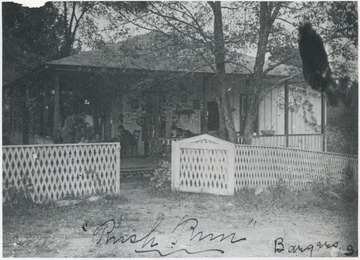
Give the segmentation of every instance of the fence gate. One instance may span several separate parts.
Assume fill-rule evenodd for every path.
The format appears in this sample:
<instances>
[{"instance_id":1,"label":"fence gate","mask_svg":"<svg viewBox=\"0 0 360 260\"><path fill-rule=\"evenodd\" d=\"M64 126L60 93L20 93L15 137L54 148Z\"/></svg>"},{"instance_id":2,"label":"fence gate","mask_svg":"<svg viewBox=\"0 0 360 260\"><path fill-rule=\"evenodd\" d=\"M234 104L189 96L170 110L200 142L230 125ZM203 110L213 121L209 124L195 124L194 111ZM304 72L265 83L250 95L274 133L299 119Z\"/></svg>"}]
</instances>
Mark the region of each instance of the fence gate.
<instances>
[{"instance_id":1,"label":"fence gate","mask_svg":"<svg viewBox=\"0 0 360 260\"><path fill-rule=\"evenodd\" d=\"M178 141L172 141L172 189L186 192L211 193L221 195L234 195L234 178L235 168L234 164L235 156L235 146L231 143L209 135L202 135Z\"/></svg>"}]
</instances>

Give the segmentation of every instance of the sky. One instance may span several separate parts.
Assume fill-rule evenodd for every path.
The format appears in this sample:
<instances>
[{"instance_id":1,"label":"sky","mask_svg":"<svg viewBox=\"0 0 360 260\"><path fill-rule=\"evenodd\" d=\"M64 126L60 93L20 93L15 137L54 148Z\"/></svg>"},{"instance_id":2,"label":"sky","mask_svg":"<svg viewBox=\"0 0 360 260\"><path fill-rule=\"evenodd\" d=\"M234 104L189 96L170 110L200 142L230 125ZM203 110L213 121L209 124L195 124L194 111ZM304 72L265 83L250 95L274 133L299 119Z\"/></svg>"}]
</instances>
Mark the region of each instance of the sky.
<instances>
[{"instance_id":1,"label":"sky","mask_svg":"<svg viewBox=\"0 0 360 260\"><path fill-rule=\"evenodd\" d=\"M44 5L47 1L48 0L13 0L13 2L21 4L26 7L39 7Z\"/></svg>"}]
</instances>

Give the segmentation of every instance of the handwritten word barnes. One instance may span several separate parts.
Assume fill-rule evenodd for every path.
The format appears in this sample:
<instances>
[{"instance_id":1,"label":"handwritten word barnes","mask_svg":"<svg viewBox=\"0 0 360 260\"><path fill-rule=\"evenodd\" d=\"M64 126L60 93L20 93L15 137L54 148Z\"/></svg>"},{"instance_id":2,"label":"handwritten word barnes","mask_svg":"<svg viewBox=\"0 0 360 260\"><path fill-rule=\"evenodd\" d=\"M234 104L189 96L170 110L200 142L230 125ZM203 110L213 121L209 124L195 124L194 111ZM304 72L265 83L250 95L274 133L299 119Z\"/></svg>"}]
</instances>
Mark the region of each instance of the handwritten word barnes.
<instances>
[{"instance_id":1,"label":"handwritten word barnes","mask_svg":"<svg viewBox=\"0 0 360 260\"><path fill-rule=\"evenodd\" d=\"M340 242L336 242L332 244L327 242L327 241L323 242L319 242L315 245L313 244L309 244L304 246L298 245L290 245L289 247L285 248L284 238L280 237L275 240L275 253L283 253L284 251L290 253L299 253L310 252L310 256L311 258L314 249L323 249L321 248L329 249L333 248L340 249L342 248L338 247ZM356 252L352 245L348 245L347 247L347 251L343 253L347 256L351 256Z\"/></svg>"},{"instance_id":2,"label":"handwritten word barnes","mask_svg":"<svg viewBox=\"0 0 360 260\"><path fill-rule=\"evenodd\" d=\"M92 235L98 237L96 244L103 242L105 245L121 243L141 244L141 250L135 250L136 253L143 253L156 252L163 257L182 251L188 254L197 254L207 252L215 252L224 253L224 251L218 248L211 248L204 250L192 252L185 249L181 249L165 253L161 252L159 249L160 246L157 240L155 233L164 219L163 215L158 218L151 230L144 236L140 238L136 233L128 236L123 235L117 236L114 233L116 223L114 219L109 219L95 229ZM190 218L186 216L175 226L171 233L179 232L179 234L175 240L176 241L171 241L171 245L175 246L178 242L180 238L186 239L190 242L200 242L202 241L207 242L216 240L221 243L225 241L229 242L233 244L246 240L246 238L236 238L236 234L232 233L228 235L223 234L215 235L212 233L207 234L200 230L198 228L199 221L195 218Z\"/></svg>"}]
</instances>

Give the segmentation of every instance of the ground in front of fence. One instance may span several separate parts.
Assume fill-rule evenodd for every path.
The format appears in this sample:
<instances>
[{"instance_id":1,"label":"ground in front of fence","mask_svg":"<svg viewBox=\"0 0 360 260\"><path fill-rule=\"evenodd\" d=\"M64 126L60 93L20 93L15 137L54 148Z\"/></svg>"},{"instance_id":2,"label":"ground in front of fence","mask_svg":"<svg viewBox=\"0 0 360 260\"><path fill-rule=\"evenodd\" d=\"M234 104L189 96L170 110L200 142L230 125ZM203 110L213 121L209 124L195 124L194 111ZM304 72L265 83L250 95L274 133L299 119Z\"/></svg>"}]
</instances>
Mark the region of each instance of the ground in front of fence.
<instances>
[{"instance_id":1,"label":"ground in front of fence","mask_svg":"<svg viewBox=\"0 0 360 260\"><path fill-rule=\"evenodd\" d=\"M217 196L208 194L177 193L170 195L161 195L150 192L148 182L128 182L122 184L120 198L106 197L95 202L85 201L79 204L63 207L54 206L38 207L25 211L20 209L3 211L3 257L158 257L162 254L172 257L218 257L255 256L259 257L298 256L304 257L315 256L344 256L345 253L357 255L357 209L343 205L335 206L331 210L317 207L290 209L274 206L251 205L236 197ZM211 241L209 234L213 234L213 241Z\"/></svg>"}]
</instances>

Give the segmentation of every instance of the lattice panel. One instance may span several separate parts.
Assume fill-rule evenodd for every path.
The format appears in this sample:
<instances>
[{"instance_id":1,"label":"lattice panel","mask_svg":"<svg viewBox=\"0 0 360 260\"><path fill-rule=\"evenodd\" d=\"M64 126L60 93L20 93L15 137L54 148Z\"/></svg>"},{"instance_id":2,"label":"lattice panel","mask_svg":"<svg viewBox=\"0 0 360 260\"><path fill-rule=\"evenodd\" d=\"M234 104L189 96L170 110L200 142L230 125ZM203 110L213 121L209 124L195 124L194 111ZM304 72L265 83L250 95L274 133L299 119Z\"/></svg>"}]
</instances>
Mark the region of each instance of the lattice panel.
<instances>
[{"instance_id":1,"label":"lattice panel","mask_svg":"<svg viewBox=\"0 0 360 260\"><path fill-rule=\"evenodd\" d=\"M227 194L228 182L229 161L226 150L218 149L204 149L184 148L180 148L180 163L179 167L180 171L179 176L179 189L184 191L199 192L209 192L217 194Z\"/></svg>"},{"instance_id":2,"label":"lattice panel","mask_svg":"<svg viewBox=\"0 0 360 260\"><path fill-rule=\"evenodd\" d=\"M342 180L345 176L345 171L348 166L357 174L357 158L354 156L349 156L337 154L283 148L261 147L240 145L236 145L235 166L235 190L238 191L243 188L247 187L270 186L276 185L280 178L288 185L297 189L309 189L314 181L328 176L334 183Z\"/></svg>"},{"instance_id":3,"label":"lattice panel","mask_svg":"<svg viewBox=\"0 0 360 260\"><path fill-rule=\"evenodd\" d=\"M31 190L30 195L34 202L40 203L45 201L56 200L69 196L78 196L95 194L99 192L112 193L119 192L120 178L120 146L116 143L109 144L87 144L65 145L45 145L23 146L3 146L3 200L9 200L9 195L7 191L12 187L18 189Z\"/></svg>"}]
</instances>

